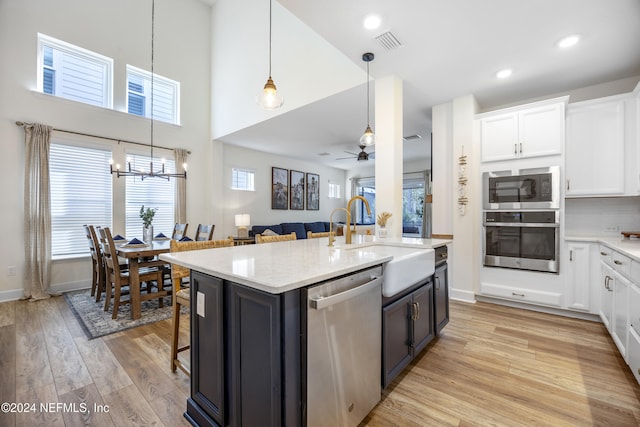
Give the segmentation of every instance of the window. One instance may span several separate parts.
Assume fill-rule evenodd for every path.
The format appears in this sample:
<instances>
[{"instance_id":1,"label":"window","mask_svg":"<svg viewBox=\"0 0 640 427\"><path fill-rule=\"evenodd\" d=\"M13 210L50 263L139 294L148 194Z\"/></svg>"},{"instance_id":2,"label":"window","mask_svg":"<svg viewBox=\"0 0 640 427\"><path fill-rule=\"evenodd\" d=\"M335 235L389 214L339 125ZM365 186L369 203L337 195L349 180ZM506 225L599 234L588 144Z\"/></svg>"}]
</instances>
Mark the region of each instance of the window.
<instances>
[{"instance_id":1,"label":"window","mask_svg":"<svg viewBox=\"0 0 640 427\"><path fill-rule=\"evenodd\" d=\"M37 88L40 92L76 101L107 108L112 108L112 88L113 60L107 57L39 33L38 38L38 65Z\"/></svg>"},{"instance_id":2,"label":"window","mask_svg":"<svg viewBox=\"0 0 640 427\"><path fill-rule=\"evenodd\" d=\"M254 179L255 175L254 171L246 169L232 168L232 181L231 188L234 190L255 191Z\"/></svg>"},{"instance_id":3,"label":"window","mask_svg":"<svg viewBox=\"0 0 640 427\"><path fill-rule=\"evenodd\" d=\"M153 80L153 119L179 125L179 105L180 83L176 81L166 78L154 73ZM149 118L151 117L151 73L133 66L127 65L127 112L133 114Z\"/></svg>"},{"instance_id":4,"label":"window","mask_svg":"<svg viewBox=\"0 0 640 427\"><path fill-rule=\"evenodd\" d=\"M359 224L374 224L376 216L375 211L375 178L371 177L372 178L358 178L355 184L355 195L363 196L369 203L371 215L368 215L363 202L359 200L356 200L355 205L355 221Z\"/></svg>"},{"instance_id":5,"label":"window","mask_svg":"<svg viewBox=\"0 0 640 427\"><path fill-rule=\"evenodd\" d=\"M136 237L142 241L142 234L143 224L139 214L141 207L143 206L157 209L153 221L154 235L161 232L170 237L175 224L174 215L175 179L167 180L160 178L147 178L143 180L139 177L126 176L126 204L125 209L126 237ZM146 155L130 154L131 168L149 170L150 157ZM165 172L175 173L175 159L165 159ZM162 165L154 163L154 170L159 169Z\"/></svg>"},{"instance_id":6,"label":"window","mask_svg":"<svg viewBox=\"0 0 640 427\"><path fill-rule=\"evenodd\" d=\"M112 155L110 150L104 149L96 149L58 143L52 143L50 147L50 169L52 252L53 258L58 257L89 253L89 249L83 225L88 224L96 226L112 226L112 178L105 168ZM78 175L78 166L82 165L82 175Z\"/></svg>"},{"instance_id":7,"label":"window","mask_svg":"<svg viewBox=\"0 0 640 427\"><path fill-rule=\"evenodd\" d=\"M328 185L328 197L331 198L341 198L341 194L340 192L341 188L340 184L331 182L329 182Z\"/></svg>"}]
</instances>

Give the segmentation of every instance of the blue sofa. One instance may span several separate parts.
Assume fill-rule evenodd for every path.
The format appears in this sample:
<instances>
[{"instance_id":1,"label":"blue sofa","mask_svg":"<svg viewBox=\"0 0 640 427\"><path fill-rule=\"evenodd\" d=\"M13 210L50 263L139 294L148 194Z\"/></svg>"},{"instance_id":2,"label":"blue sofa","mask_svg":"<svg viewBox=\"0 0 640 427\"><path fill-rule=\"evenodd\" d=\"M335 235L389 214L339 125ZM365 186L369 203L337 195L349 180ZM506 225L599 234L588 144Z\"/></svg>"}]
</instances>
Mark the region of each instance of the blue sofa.
<instances>
[{"instance_id":1,"label":"blue sofa","mask_svg":"<svg viewBox=\"0 0 640 427\"><path fill-rule=\"evenodd\" d=\"M274 233L281 235L290 233L295 231L297 239L306 239L308 230L315 233L322 232L328 232L330 227L329 222L309 222L305 223L301 222L289 222L272 225L253 225L249 233L251 237L262 233L267 229L271 229Z\"/></svg>"}]
</instances>

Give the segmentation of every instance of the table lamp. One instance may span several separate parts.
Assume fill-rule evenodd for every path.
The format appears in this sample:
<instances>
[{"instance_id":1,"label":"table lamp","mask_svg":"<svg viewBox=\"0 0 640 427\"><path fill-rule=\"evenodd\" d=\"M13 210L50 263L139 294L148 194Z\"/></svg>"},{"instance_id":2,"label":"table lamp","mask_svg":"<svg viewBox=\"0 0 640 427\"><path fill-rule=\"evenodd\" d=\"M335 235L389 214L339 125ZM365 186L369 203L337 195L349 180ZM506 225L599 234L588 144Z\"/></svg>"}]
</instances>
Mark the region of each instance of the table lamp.
<instances>
[{"instance_id":1,"label":"table lamp","mask_svg":"<svg viewBox=\"0 0 640 427\"><path fill-rule=\"evenodd\" d=\"M238 229L238 237L243 238L248 238L248 227L250 224L250 214L235 214L235 224Z\"/></svg>"}]
</instances>

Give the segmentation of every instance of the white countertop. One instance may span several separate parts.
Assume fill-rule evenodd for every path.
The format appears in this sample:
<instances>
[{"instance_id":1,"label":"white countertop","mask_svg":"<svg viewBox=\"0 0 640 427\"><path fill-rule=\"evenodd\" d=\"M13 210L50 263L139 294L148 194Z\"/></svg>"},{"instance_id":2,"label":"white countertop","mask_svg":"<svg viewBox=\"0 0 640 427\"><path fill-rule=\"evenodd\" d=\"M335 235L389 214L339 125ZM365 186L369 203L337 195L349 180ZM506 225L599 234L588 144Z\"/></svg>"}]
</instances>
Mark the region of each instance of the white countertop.
<instances>
[{"instance_id":1,"label":"white countertop","mask_svg":"<svg viewBox=\"0 0 640 427\"><path fill-rule=\"evenodd\" d=\"M566 236L565 241L579 241L601 243L628 256L637 261L640 262L640 239L636 238L625 238L621 236L617 237L607 236Z\"/></svg>"},{"instance_id":2,"label":"white countertop","mask_svg":"<svg viewBox=\"0 0 640 427\"><path fill-rule=\"evenodd\" d=\"M437 239L393 238L380 238L364 235L354 235L352 245L346 245L343 237L338 237L333 248L328 247L328 238L306 239L290 241L161 254L160 258L166 261L179 264L200 272L275 294L281 293L316 283L373 266L379 265L392 259L392 255L378 244L406 247L418 249L430 249L451 243L451 240Z\"/></svg>"}]
</instances>

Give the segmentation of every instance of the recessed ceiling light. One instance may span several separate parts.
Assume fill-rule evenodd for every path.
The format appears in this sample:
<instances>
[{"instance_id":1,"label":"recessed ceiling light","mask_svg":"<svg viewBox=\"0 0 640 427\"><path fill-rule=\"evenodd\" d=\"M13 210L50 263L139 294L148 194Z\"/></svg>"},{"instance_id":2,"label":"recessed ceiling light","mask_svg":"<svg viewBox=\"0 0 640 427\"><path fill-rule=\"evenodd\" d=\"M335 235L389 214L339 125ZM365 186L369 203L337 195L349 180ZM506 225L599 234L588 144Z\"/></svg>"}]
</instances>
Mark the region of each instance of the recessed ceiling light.
<instances>
[{"instance_id":1,"label":"recessed ceiling light","mask_svg":"<svg viewBox=\"0 0 640 427\"><path fill-rule=\"evenodd\" d=\"M578 35L571 35L562 39L557 43L558 47L563 48L567 48L573 46L578 43L579 39L580 41L580 36Z\"/></svg>"},{"instance_id":2,"label":"recessed ceiling light","mask_svg":"<svg viewBox=\"0 0 640 427\"><path fill-rule=\"evenodd\" d=\"M381 20L379 16L375 15L368 15L364 20L363 24L365 28L371 30L375 29L379 27L381 23Z\"/></svg>"},{"instance_id":3,"label":"recessed ceiling light","mask_svg":"<svg viewBox=\"0 0 640 427\"><path fill-rule=\"evenodd\" d=\"M512 75L513 71L512 69L508 68L509 69L504 69L499 71L496 73L496 77L501 79L506 78Z\"/></svg>"}]
</instances>

